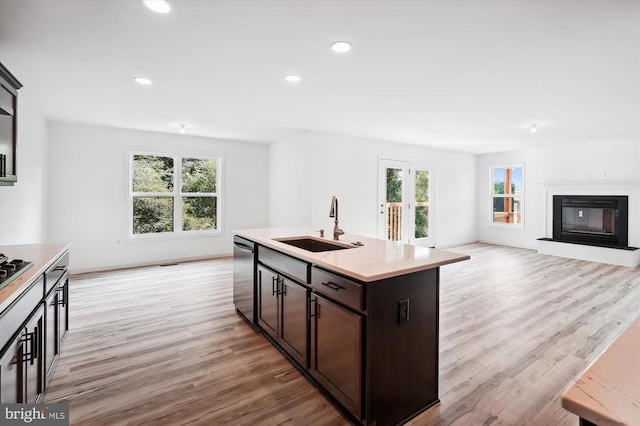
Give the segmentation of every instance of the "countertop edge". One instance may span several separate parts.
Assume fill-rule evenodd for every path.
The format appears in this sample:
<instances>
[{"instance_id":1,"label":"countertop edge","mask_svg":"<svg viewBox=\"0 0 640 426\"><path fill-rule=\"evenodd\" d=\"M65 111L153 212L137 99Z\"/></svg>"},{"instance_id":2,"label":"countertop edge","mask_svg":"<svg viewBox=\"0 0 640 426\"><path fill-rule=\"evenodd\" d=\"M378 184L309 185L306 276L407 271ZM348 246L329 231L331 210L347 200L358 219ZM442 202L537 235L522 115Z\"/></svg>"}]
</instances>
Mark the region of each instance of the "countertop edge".
<instances>
[{"instance_id":1,"label":"countertop edge","mask_svg":"<svg viewBox=\"0 0 640 426\"><path fill-rule=\"evenodd\" d=\"M470 259L469 255L437 249L431 249L415 246L419 250L423 249L428 250L434 250L438 252L451 254L451 257L418 265L413 265L400 267L392 271L364 275L356 271L317 258L310 254L305 250L276 241L271 238L268 239L256 237L252 232L264 232L267 228L259 229L233 230L233 234L255 242L263 246L277 251L312 264L344 275L362 282L373 282L385 279L436 268L449 264L465 261ZM388 242L366 237L362 237L351 235L345 235L341 242L345 243L348 238L357 240L362 239L370 241ZM318 238L306 229L296 229L293 234L299 236L306 236ZM278 237L286 237L283 230L283 235ZM358 250L357 246L354 250Z\"/></svg>"},{"instance_id":2,"label":"countertop edge","mask_svg":"<svg viewBox=\"0 0 640 426\"><path fill-rule=\"evenodd\" d=\"M72 242L64 242L62 243L40 244L30 244L7 246L0 247L0 251L13 257L10 253L14 250L20 252L24 250L34 249L37 247L49 247L56 251L54 256L47 256L47 262L34 262L34 264L6 287L0 290L0 315L9 307L41 276L53 263L71 247ZM25 260L31 261L31 259L25 258Z\"/></svg>"},{"instance_id":3,"label":"countertop edge","mask_svg":"<svg viewBox=\"0 0 640 426\"><path fill-rule=\"evenodd\" d=\"M601 374L604 365L627 365L619 358L624 357L630 357L633 363L634 356L640 355L640 316L634 319L616 338L566 389L561 395L560 402L562 407L568 411L595 424L602 426L629 426L637 424L640 419L640 394L634 395L624 391L620 383L611 379L621 378L618 373L611 377L607 374ZM627 401L622 407L618 405L619 412L614 412L606 404L613 401ZM636 390L640 390L640 376L633 382ZM631 343L634 348L631 354L623 350ZM591 387L595 392L588 392Z\"/></svg>"}]
</instances>

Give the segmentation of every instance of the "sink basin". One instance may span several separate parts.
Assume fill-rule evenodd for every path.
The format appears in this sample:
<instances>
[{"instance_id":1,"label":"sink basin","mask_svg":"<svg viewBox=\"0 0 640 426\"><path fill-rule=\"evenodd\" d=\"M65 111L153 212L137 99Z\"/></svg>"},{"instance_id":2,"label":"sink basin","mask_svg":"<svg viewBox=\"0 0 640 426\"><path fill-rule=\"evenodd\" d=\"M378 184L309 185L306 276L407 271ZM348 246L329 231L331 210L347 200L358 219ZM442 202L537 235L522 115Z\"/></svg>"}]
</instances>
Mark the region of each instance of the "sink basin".
<instances>
[{"instance_id":1,"label":"sink basin","mask_svg":"<svg viewBox=\"0 0 640 426\"><path fill-rule=\"evenodd\" d=\"M317 239L309 237L296 237L292 238L279 238L274 240L309 251L314 252L321 252L337 250L350 249L355 247L341 243L335 243L324 240Z\"/></svg>"}]
</instances>

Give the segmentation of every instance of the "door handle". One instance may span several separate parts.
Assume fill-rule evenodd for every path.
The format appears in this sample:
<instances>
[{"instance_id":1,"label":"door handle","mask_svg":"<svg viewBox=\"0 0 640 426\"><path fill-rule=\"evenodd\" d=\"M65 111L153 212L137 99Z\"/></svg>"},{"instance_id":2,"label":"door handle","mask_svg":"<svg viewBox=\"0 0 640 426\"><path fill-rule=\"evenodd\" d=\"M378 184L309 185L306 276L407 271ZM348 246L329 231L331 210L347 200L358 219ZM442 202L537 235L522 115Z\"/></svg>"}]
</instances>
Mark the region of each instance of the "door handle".
<instances>
[{"instance_id":1,"label":"door handle","mask_svg":"<svg viewBox=\"0 0 640 426\"><path fill-rule=\"evenodd\" d=\"M276 276L272 276L272 296L277 296L277 287L276 289L277 283L277 278Z\"/></svg>"}]
</instances>

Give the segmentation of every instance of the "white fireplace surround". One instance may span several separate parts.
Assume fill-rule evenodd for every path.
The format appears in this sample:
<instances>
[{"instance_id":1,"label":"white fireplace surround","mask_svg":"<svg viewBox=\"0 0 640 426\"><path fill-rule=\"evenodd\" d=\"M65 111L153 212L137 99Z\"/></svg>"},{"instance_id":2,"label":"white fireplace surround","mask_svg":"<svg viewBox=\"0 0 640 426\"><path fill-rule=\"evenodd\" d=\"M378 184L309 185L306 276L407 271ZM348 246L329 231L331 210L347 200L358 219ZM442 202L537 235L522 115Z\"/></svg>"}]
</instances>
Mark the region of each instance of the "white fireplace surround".
<instances>
[{"instance_id":1,"label":"white fireplace surround","mask_svg":"<svg viewBox=\"0 0 640 426\"><path fill-rule=\"evenodd\" d=\"M545 238L553 238L553 195L606 195L629 196L629 247L640 247L640 181L632 181L586 180L586 181L545 182L541 183L545 191ZM538 240L538 253L543 254L611 264L632 267L640 265L640 250L633 251L550 241L544 241Z\"/></svg>"}]
</instances>

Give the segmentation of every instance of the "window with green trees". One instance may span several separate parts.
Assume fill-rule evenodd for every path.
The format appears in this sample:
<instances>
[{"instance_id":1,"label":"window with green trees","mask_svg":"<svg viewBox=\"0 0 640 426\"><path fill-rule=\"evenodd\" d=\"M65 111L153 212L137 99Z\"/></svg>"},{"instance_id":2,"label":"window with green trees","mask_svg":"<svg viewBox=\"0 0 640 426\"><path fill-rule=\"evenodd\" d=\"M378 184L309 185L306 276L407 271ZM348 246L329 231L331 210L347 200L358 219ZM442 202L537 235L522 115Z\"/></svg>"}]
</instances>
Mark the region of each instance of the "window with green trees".
<instances>
[{"instance_id":1,"label":"window with green trees","mask_svg":"<svg viewBox=\"0 0 640 426\"><path fill-rule=\"evenodd\" d=\"M131 154L131 184L130 188L131 210L131 232L133 236L158 234L167 235L190 233L220 231L218 210L220 203L220 158L204 158L140 154Z\"/></svg>"}]
</instances>

